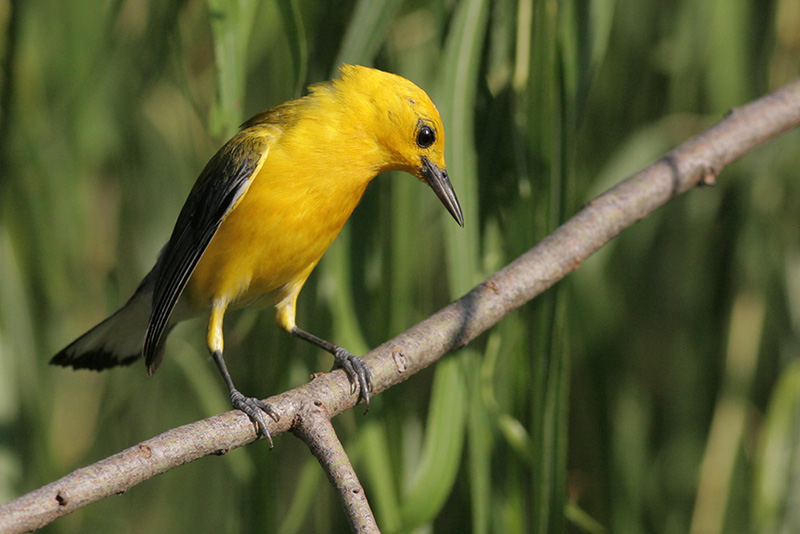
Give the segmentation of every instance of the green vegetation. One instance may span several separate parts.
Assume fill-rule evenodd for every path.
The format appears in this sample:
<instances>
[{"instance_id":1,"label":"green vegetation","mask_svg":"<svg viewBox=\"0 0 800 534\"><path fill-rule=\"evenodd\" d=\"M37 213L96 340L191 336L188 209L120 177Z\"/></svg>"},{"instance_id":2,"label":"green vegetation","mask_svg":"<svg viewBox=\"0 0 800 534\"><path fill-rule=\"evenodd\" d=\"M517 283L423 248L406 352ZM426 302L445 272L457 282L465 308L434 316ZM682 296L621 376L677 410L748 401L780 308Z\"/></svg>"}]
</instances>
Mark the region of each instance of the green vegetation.
<instances>
[{"instance_id":1,"label":"green vegetation","mask_svg":"<svg viewBox=\"0 0 800 534\"><path fill-rule=\"evenodd\" d=\"M202 320L179 328L169 341L165 365L150 379L141 364L100 374L47 367L51 355L124 302L154 261L196 176L217 147L250 115L303 93L306 84L329 78L341 62L368 64L403 75L429 91L446 121L449 172L463 207L467 227L459 229L427 189L406 174L380 177L299 298L298 325L361 353L430 314L536 243L587 201L740 105L796 77L800 63L800 8L795 0L654 0L268 1L0 0L0 394L0 503L165 430L229 409L224 387L206 353ZM692 192L629 229L572 275L457 354L374 399L369 416L356 409L334 420L385 532L793 532L800 526L800 363L800 134L792 131L723 171L717 186ZM347 527L338 503L311 454L292 436L280 436L271 452L264 442L190 464L57 521L45 532L338 532ZM297 386L330 366L331 357L278 331L269 312L250 310L229 316L226 334L228 363L241 391L263 397Z\"/></svg>"}]
</instances>

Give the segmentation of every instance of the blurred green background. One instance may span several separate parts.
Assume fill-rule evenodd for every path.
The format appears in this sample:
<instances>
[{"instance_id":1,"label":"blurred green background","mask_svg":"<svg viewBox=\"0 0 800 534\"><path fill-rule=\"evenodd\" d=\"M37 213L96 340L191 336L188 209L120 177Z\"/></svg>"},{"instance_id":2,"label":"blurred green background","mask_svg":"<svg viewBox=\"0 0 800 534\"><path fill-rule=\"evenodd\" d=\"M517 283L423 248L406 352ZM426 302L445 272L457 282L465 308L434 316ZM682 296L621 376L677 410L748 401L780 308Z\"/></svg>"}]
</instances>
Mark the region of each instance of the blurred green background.
<instances>
[{"instance_id":1,"label":"blurred green background","mask_svg":"<svg viewBox=\"0 0 800 534\"><path fill-rule=\"evenodd\" d=\"M216 149L250 115L303 93L306 84L330 78L342 62L367 64L406 76L431 93L446 123L448 169L464 209L466 228L459 229L428 189L404 174L379 177L309 282L299 301L298 325L361 353L427 316L526 250L593 197L719 119L729 110L780 86L800 72L800 4L795 0L479 0L320 2L308 0L0 0L0 502L4 502L160 432L229 409L224 387L206 353L202 320L178 328L169 341L165 365L150 379L141 364L100 374L48 367L54 353L124 302L153 263L197 174ZM334 420L384 532L667 532L796 532L800 527L800 169L800 134L792 132L755 151L722 173L717 187L692 191L628 230L561 283L464 349L375 399L368 417L358 408ZM281 435L271 452L263 442L185 466L63 518L44 532L340 532L347 528L338 503L316 462L298 440ZM226 326L228 365L242 392L263 397L297 386L331 365L331 357L276 330L270 311L231 314Z\"/></svg>"}]
</instances>

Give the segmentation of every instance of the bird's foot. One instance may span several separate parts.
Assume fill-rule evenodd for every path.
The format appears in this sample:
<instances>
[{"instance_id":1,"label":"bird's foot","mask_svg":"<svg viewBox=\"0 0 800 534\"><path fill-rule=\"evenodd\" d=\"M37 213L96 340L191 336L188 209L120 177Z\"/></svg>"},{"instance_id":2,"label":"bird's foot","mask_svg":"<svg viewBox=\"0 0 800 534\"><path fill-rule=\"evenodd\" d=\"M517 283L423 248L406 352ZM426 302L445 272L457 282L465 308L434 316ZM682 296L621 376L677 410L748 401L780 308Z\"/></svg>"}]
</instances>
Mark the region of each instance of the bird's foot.
<instances>
[{"instance_id":1,"label":"bird's foot","mask_svg":"<svg viewBox=\"0 0 800 534\"><path fill-rule=\"evenodd\" d=\"M246 397L236 389L233 389L230 396L232 406L248 415L254 426L257 436L267 438L270 444L270 449L274 445L268 427L267 421L264 414L269 415L275 422L279 421L280 417L278 413L268 404L259 399L252 397Z\"/></svg>"},{"instance_id":2,"label":"bird's foot","mask_svg":"<svg viewBox=\"0 0 800 534\"><path fill-rule=\"evenodd\" d=\"M354 355L345 349L337 347L334 353L334 365L332 370L343 369L347 374L353 390L357 387L359 392L359 399L363 399L366 407L365 413L369 411L370 393L372 386L372 377L370 369L364 361L359 357Z\"/></svg>"}]
</instances>

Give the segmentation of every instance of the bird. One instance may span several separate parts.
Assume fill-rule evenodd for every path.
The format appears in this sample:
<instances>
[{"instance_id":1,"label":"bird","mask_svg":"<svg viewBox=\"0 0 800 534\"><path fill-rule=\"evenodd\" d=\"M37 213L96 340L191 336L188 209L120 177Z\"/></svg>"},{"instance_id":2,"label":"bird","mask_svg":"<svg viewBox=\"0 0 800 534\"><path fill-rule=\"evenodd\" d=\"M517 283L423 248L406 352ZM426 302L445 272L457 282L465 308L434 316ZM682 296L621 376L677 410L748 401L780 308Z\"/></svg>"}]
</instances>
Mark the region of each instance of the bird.
<instances>
[{"instance_id":1,"label":"bird","mask_svg":"<svg viewBox=\"0 0 800 534\"><path fill-rule=\"evenodd\" d=\"M158 256L154 266L122 307L51 358L52 365L99 371L144 359L148 376L154 374L164 359L166 338L177 323L198 316L208 315L207 347L227 387L232 407L246 413L252 422L257 438L267 438L272 446L266 415L278 422L280 416L267 402L244 395L235 387L224 359L223 319L227 310L255 304L274 306L276 323L281 329L334 355L333 369L343 369L368 410L373 379L367 363L350 352L299 327L295 321L297 299L303 285L354 210L372 179L388 170L406 171L428 185L460 227L464 225L463 212L446 170L444 154L445 132L439 112L425 91L399 75L364 66L343 64L332 80L311 85L305 96L282 103L247 120L230 140L225 143L204 167L181 209L170 237Z\"/></svg>"}]
</instances>

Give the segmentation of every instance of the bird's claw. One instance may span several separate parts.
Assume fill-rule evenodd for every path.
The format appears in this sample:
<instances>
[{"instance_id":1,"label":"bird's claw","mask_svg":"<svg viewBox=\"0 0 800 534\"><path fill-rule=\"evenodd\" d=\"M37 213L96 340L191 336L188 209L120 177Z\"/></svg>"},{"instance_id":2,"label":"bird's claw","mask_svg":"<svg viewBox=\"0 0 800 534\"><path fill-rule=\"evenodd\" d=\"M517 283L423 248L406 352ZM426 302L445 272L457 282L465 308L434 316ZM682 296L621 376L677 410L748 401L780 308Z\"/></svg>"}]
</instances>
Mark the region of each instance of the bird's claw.
<instances>
[{"instance_id":1,"label":"bird's claw","mask_svg":"<svg viewBox=\"0 0 800 534\"><path fill-rule=\"evenodd\" d=\"M343 369L347 374L351 384L351 391L354 392L358 387L359 395L359 399L363 399L366 407L365 413L369 411L370 393L372 386L372 377L371 372L367 364L359 357L342 348L338 348L334 355L334 365L332 370Z\"/></svg>"},{"instance_id":2,"label":"bird's claw","mask_svg":"<svg viewBox=\"0 0 800 534\"><path fill-rule=\"evenodd\" d=\"M278 413L268 404L259 399L252 397L246 397L237 390L233 390L230 396L232 407L245 413L250 419L254 425L257 437L264 437L268 439L271 448L273 447L273 443L265 416L265 413L271 417L275 422L279 421L280 417Z\"/></svg>"}]
</instances>

